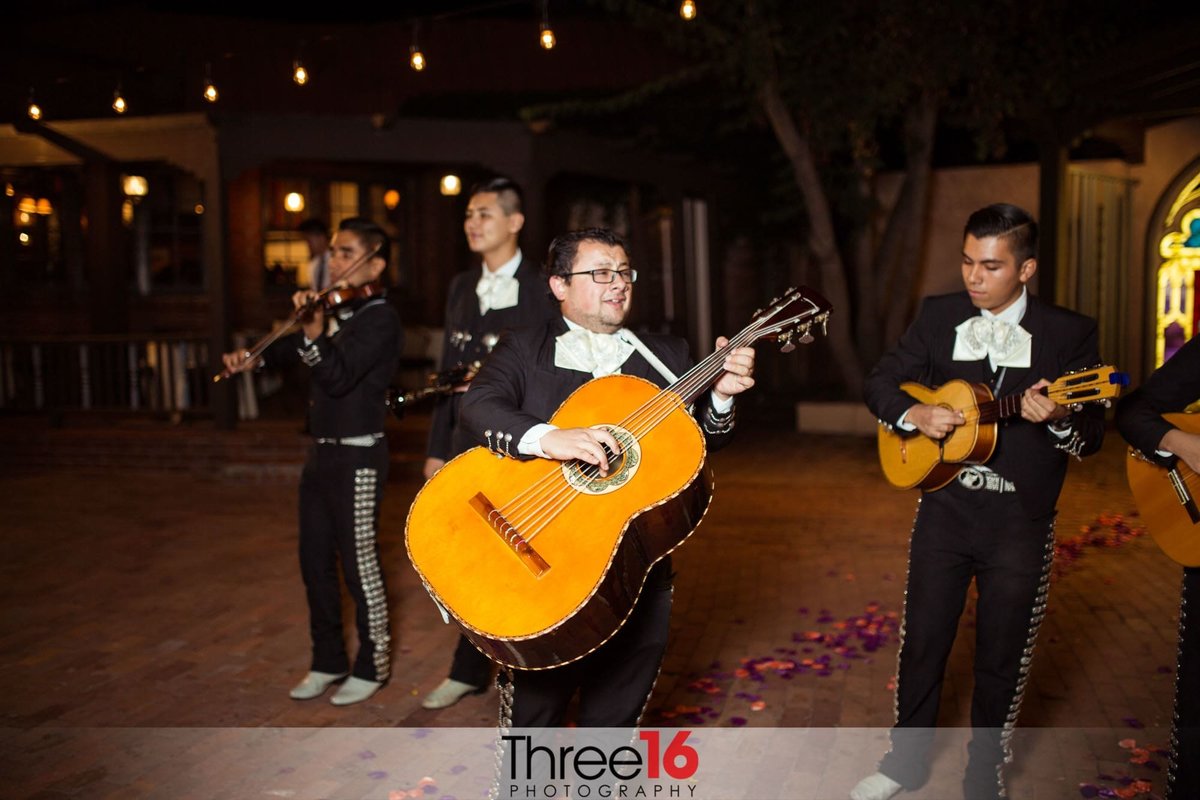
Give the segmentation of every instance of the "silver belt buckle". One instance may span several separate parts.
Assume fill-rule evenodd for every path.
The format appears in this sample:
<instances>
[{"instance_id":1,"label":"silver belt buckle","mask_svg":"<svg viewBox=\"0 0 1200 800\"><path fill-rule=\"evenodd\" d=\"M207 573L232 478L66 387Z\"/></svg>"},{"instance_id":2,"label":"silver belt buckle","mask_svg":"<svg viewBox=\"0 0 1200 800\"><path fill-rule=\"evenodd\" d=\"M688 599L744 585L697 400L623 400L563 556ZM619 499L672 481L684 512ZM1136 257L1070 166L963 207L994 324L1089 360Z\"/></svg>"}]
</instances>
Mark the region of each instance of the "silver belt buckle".
<instances>
[{"instance_id":1,"label":"silver belt buckle","mask_svg":"<svg viewBox=\"0 0 1200 800\"><path fill-rule=\"evenodd\" d=\"M1014 484L991 470L984 471L971 467L965 467L958 473L957 478L960 485L969 490L974 491L984 490L999 493L1012 493L1016 491Z\"/></svg>"},{"instance_id":2,"label":"silver belt buckle","mask_svg":"<svg viewBox=\"0 0 1200 800\"><path fill-rule=\"evenodd\" d=\"M962 487L972 491L977 491L985 488L986 484L986 477L982 471L969 467L962 468L957 476L957 480Z\"/></svg>"}]
</instances>

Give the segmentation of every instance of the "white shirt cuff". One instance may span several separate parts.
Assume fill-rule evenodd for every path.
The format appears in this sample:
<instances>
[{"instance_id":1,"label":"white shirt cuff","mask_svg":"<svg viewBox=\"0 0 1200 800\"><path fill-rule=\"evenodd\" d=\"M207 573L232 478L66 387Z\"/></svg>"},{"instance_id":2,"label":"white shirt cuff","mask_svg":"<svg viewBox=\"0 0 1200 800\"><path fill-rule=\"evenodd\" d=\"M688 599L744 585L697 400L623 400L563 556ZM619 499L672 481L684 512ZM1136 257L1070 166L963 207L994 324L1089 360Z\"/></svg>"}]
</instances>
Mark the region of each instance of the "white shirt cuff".
<instances>
[{"instance_id":1,"label":"white shirt cuff","mask_svg":"<svg viewBox=\"0 0 1200 800\"><path fill-rule=\"evenodd\" d=\"M720 416L728 412L734 404L734 397L729 397L724 400L720 399L714 389L711 394L711 405L714 412Z\"/></svg>"},{"instance_id":2,"label":"white shirt cuff","mask_svg":"<svg viewBox=\"0 0 1200 800\"><path fill-rule=\"evenodd\" d=\"M552 431L557 430L557 426L543 423L535 425L529 429L519 442L517 450L521 455L530 455L544 458L548 457L542 449L540 445L540 440L543 436Z\"/></svg>"}]
</instances>

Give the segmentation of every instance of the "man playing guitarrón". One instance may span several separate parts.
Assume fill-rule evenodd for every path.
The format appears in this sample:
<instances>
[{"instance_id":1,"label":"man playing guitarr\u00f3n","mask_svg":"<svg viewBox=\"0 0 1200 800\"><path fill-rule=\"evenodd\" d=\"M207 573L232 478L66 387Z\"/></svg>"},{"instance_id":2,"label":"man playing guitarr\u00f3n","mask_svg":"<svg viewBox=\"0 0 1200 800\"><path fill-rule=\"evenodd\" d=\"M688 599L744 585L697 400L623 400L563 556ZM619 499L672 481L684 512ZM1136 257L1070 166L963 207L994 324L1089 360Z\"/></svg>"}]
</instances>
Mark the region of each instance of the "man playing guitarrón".
<instances>
[{"instance_id":1,"label":"man playing guitarr\u00f3n","mask_svg":"<svg viewBox=\"0 0 1200 800\"><path fill-rule=\"evenodd\" d=\"M600 428L558 428L546 422L570 394L593 378L618 373L644 378L664 388L691 367L686 341L663 335L635 336L624 328L638 272L630 267L625 241L611 230L596 228L567 233L551 243L547 263L550 289L562 313L544 326L513 331L502 338L465 393L461 408L461 425L499 453L515 457L537 457L595 465L604 476L610 467L609 459L621 449L612 433ZM571 697L579 690L578 726L627 727L636 726L654 685L666 645L671 601L671 569L669 555L650 568L634 608L618 633L591 653L566 665L540 670L514 670L501 702L512 711L508 723L517 728L562 726ZM753 385L754 349L740 346L731 350L712 389L699 397L693 410L709 448L720 447L731 437L734 426L733 398Z\"/></svg>"}]
</instances>

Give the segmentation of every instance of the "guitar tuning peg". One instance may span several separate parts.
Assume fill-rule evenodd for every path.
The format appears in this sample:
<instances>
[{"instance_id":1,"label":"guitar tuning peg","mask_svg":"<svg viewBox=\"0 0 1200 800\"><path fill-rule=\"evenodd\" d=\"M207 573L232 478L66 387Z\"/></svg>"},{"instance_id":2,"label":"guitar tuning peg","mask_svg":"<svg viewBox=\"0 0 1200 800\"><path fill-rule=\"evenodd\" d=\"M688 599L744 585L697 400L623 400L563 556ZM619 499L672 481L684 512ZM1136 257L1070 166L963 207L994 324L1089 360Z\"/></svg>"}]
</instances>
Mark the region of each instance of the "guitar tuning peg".
<instances>
[{"instance_id":1,"label":"guitar tuning peg","mask_svg":"<svg viewBox=\"0 0 1200 800\"><path fill-rule=\"evenodd\" d=\"M808 344L814 341L814 337L806 331L801 337L799 341L803 344Z\"/></svg>"},{"instance_id":2,"label":"guitar tuning peg","mask_svg":"<svg viewBox=\"0 0 1200 800\"><path fill-rule=\"evenodd\" d=\"M782 347L781 345L780 351L784 353L790 353L796 349L795 343L789 340Z\"/></svg>"}]
</instances>

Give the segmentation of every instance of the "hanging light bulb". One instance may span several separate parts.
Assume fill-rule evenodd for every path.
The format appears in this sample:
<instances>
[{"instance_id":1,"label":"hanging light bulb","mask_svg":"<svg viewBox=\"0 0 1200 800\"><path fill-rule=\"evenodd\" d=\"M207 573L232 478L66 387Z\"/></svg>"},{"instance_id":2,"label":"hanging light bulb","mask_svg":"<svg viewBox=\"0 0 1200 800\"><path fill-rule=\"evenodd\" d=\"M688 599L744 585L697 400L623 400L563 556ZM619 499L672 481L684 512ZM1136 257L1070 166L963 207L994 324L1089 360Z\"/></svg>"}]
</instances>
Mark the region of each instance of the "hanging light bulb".
<instances>
[{"instance_id":1,"label":"hanging light bulb","mask_svg":"<svg viewBox=\"0 0 1200 800\"><path fill-rule=\"evenodd\" d=\"M427 60L420 48L419 44L418 35L419 23L414 21L412 39L412 43L410 46L410 67L415 71L420 72L424 70L427 65Z\"/></svg>"},{"instance_id":2,"label":"hanging light bulb","mask_svg":"<svg viewBox=\"0 0 1200 800\"><path fill-rule=\"evenodd\" d=\"M219 95L211 76L211 63L206 61L206 74L203 93L204 99L210 103L215 103L218 99Z\"/></svg>"},{"instance_id":3,"label":"hanging light bulb","mask_svg":"<svg viewBox=\"0 0 1200 800\"><path fill-rule=\"evenodd\" d=\"M112 109L118 114L124 114L127 110L127 104L122 94L120 84L119 82L114 92L114 98L112 104Z\"/></svg>"},{"instance_id":4,"label":"hanging light bulb","mask_svg":"<svg viewBox=\"0 0 1200 800\"><path fill-rule=\"evenodd\" d=\"M293 81L298 85L304 86L309 81L309 74L300 60L296 59L293 65Z\"/></svg>"},{"instance_id":5,"label":"hanging light bulb","mask_svg":"<svg viewBox=\"0 0 1200 800\"><path fill-rule=\"evenodd\" d=\"M542 48L546 50L551 50L556 44L556 37L550 26L548 15L548 0L543 0L542 7L542 21L540 27L540 32L539 41Z\"/></svg>"},{"instance_id":6,"label":"hanging light bulb","mask_svg":"<svg viewBox=\"0 0 1200 800\"><path fill-rule=\"evenodd\" d=\"M29 94L29 99L27 109L27 113L30 118L36 121L41 119L43 113L41 107L36 103L33 88L31 88Z\"/></svg>"},{"instance_id":7,"label":"hanging light bulb","mask_svg":"<svg viewBox=\"0 0 1200 800\"><path fill-rule=\"evenodd\" d=\"M695 19L697 12L695 0L683 0L680 6L679 11L680 17L687 21Z\"/></svg>"}]
</instances>

